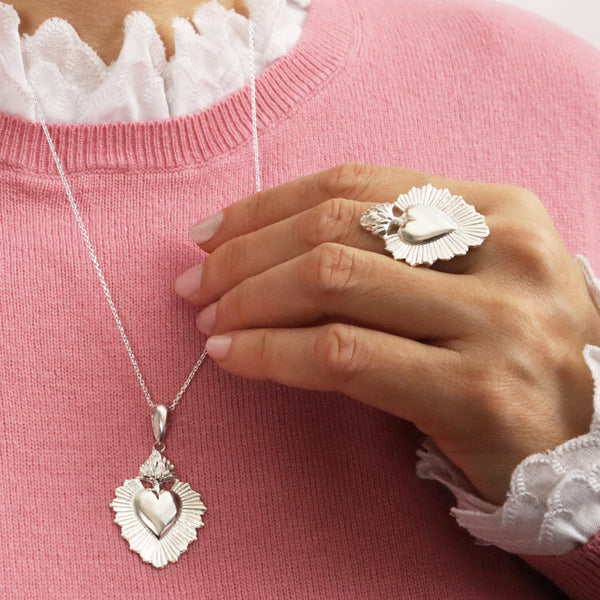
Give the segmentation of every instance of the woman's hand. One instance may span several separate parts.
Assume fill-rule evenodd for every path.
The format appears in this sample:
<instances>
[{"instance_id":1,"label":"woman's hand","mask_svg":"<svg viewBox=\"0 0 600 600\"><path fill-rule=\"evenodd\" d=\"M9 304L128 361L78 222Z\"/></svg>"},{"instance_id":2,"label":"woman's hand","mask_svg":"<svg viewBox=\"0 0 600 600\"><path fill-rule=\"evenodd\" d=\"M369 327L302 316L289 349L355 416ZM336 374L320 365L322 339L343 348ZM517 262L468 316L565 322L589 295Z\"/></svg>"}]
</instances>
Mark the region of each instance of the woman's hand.
<instances>
[{"instance_id":1,"label":"woman's hand","mask_svg":"<svg viewBox=\"0 0 600 600\"><path fill-rule=\"evenodd\" d=\"M223 369L245 378L266 379L311 390L336 391L410 421L430 437L465 474L486 500L503 503L513 469L525 456L552 448L573 437L587 432L591 421L593 384L581 353L587 343L600 345L600 316L589 295L583 275L565 249L540 201L530 192L516 187L454 181L396 168L349 164L302 178L246 198L192 229L192 235L211 256L178 279L176 290L193 303L205 307L198 319L199 329L212 336L206 344L210 355ZM461 195L485 216L491 233L482 246L448 262L415 268L394 260L385 252L383 241L364 231L358 222L362 213L373 204L395 201L399 194L428 183Z\"/></svg>"}]
</instances>

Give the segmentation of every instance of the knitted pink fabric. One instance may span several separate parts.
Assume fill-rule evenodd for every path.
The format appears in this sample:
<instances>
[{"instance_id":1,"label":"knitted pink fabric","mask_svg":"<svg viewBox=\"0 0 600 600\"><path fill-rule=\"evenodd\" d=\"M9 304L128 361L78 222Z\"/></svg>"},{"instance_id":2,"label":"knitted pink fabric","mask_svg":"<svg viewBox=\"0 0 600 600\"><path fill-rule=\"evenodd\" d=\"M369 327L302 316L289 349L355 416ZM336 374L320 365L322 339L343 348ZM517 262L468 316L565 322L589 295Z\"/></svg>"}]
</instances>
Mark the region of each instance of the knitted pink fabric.
<instances>
[{"instance_id":1,"label":"knitted pink fabric","mask_svg":"<svg viewBox=\"0 0 600 600\"><path fill-rule=\"evenodd\" d=\"M324 395L236 379L207 361L175 412L168 439L168 454L181 478L200 491L208 509L199 537L177 563L157 572L129 550L109 508L116 486L136 475L152 444L148 411L70 211L39 125L4 114L0 116L0 374L1 422L0 597L42 599L289 599L558 598L555 586L516 557L474 543L449 516L451 496L438 485L417 480L413 465L422 436L409 424L337 395ZM476 0L314 0L299 44L258 80L260 139L264 184L269 186L349 160L399 165L456 178L513 183L531 188L543 199L571 251L585 254L598 270L600 253L597 204L600 169L600 54L572 36L513 9ZM160 122L50 127L143 371L156 401L170 402L199 355L204 341L194 328L195 310L173 294L173 279L202 258L186 234L189 225L253 191L250 114L247 88L199 114ZM593 598L600 584L600 544L596 540L564 557L528 560L575 598Z\"/></svg>"}]
</instances>

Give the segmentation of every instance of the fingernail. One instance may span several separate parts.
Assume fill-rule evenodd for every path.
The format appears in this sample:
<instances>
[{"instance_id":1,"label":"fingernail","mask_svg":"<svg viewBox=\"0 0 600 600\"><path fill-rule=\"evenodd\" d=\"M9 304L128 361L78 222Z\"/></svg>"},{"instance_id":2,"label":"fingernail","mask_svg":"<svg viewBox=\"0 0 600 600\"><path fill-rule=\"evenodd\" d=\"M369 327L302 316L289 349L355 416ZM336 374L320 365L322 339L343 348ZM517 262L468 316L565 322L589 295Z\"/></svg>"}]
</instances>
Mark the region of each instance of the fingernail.
<instances>
[{"instance_id":1,"label":"fingernail","mask_svg":"<svg viewBox=\"0 0 600 600\"><path fill-rule=\"evenodd\" d=\"M184 298L190 298L200 287L202 275L203 265L201 264L190 269L179 276L175 282L175 292L180 296Z\"/></svg>"},{"instance_id":2,"label":"fingernail","mask_svg":"<svg viewBox=\"0 0 600 600\"><path fill-rule=\"evenodd\" d=\"M209 356L216 360L221 360L227 358L232 341L232 336L228 335L217 335L209 338L206 342L205 348Z\"/></svg>"},{"instance_id":3,"label":"fingernail","mask_svg":"<svg viewBox=\"0 0 600 600\"><path fill-rule=\"evenodd\" d=\"M215 326L216 317L217 303L215 302L204 309L197 317L196 324L199 330L205 334L210 335Z\"/></svg>"},{"instance_id":4,"label":"fingernail","mask_svg":"<svg viewBox=\"0 0 600 600\"><path fill-rule=\"evenodd\" d=\"M215 235L223 220L223 211L209 217L190 228L189 234L193 241L197 243L202 243L210 240Z\"/></svg>"}]
</instances>

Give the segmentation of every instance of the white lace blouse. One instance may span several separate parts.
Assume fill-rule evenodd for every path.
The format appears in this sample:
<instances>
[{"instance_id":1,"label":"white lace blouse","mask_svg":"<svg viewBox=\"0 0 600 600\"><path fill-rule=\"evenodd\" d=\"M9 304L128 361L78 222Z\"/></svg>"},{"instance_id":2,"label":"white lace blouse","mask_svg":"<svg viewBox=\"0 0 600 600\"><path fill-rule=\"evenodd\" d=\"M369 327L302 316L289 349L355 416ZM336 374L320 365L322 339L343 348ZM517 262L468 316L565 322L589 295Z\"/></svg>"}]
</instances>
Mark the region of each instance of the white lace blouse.
<instances>
[{"instance_id":1,"label":"white lace blouse","mask_svg":"<svg viewBox=\"0 0 600 600\"><path fill-rule=\"evenodd\" d=\"M80 39L73 27L63 19L55 18L45 21L33 35L20 38L18 32L19 16L9 4L0 4L0 110L34 119L35 113L28 81L36 92L49 122L98 122L152 120L184 115L210 106L244 85L249 79L250 56L247 19L213 0L198 7L191 21L179 17L173 20L175 52L170 61L166 59L164 46L151 19L144 12L133 12L125 19L123 47L116 61L107 66L93 49ZM256 69L258 74L291 49L300 36L310 0L249 0L248 5L255 24Z\"/></svg>"},{"instance_id":2,"label":"white lace blouse","mask_svg":"<svg viewBox=\"0 0 600 600\"><path fill-rule=\"evenodd\" d=\"M167 61L162 42L151 19L142 12L135 12L126 17L124 44L116 61L107 66L66 21L56 18L45 21L33 35L20 37L18 32L19 18L12 6L0 2L0 111L35 119L34 107L28 81L35 90L50 122L104 122L161 119L188 114L215 103L242 86L249 80L248 24L245 17L224 8L215 0L197 8L191 22L181 18L173 19L175 54ZM600 528L600 352L588 347L585 357L597 381L593 425L590 433L563 445L552 452L532 456L521 463L513 474L510 495L502 508L484 502L474 494L464 476L428 441L420 453L419 476L443 482L457 497L459 504L454 512L459 522L480 539L516 553L535 555L561 554L590 539ZM290 50L299 38L311 0L248 0L248 6L255 24L256 66L258 74ZM596 301L600 305L600 286L583 260L582 266Z\"/></svg>"}]
</instances>

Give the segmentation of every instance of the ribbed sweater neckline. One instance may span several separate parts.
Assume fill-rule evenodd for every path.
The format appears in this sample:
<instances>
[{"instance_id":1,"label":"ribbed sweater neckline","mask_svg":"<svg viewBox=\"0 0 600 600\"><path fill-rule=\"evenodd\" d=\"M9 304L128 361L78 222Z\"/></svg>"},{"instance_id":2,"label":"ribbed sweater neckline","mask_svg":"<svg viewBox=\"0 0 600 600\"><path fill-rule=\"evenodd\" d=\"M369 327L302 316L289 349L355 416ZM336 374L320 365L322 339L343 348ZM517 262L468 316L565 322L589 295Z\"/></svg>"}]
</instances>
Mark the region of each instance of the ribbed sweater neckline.
<instances>
[{"instance_id":1,"label":"ribbed sweater neckline","mask_svg":"<svg viewBox=\"0 0 600 600\"><path fill-rule=\"evenodd\" d=\"M251 141L252 134L249 86L245 86L221 101L201 111L181 117L155 121L90 124L51 124L49 128L59 154L68 173L102 169L130 170L175 169L204 163L216 156L231 152L240 145ZM301 37L289 53L277 61L257 78L257 99L259 132L275 124L310 97L340 70L358 37L358 23L349 0L313 0ZM40 123L0 112L0 164L37 173L55 175L56 171Z\"/></svg>"}]
</instances>

